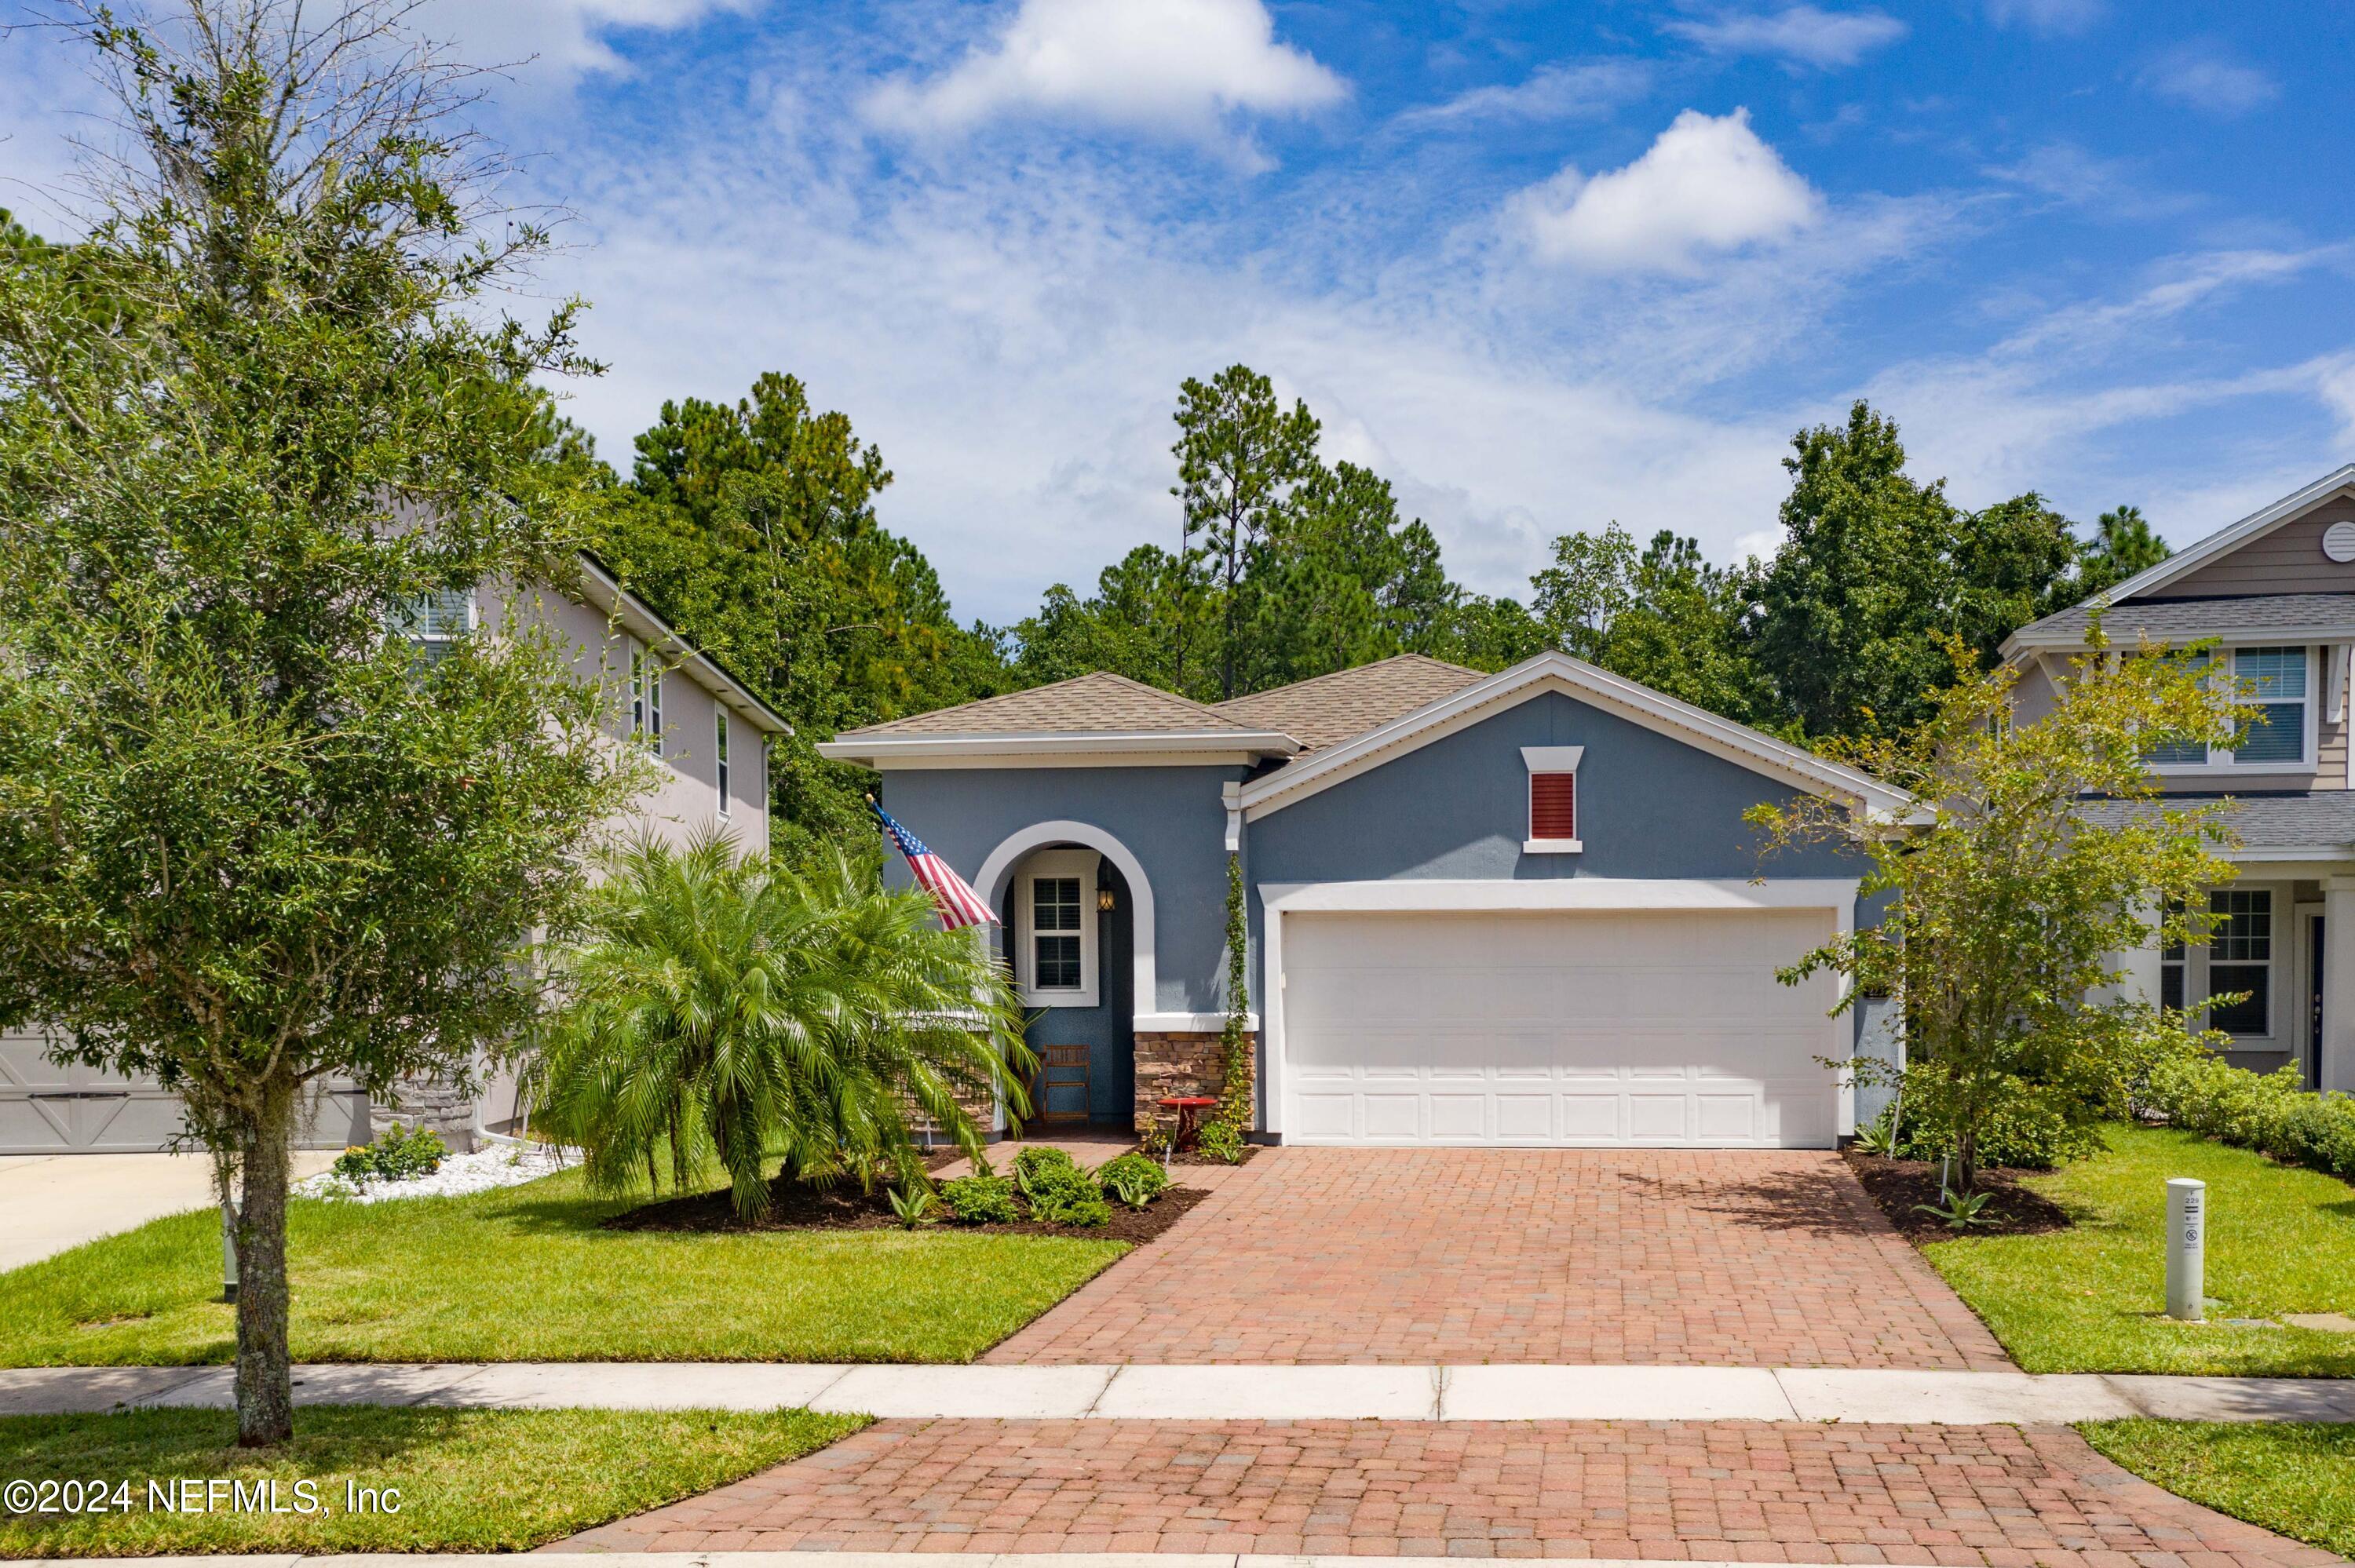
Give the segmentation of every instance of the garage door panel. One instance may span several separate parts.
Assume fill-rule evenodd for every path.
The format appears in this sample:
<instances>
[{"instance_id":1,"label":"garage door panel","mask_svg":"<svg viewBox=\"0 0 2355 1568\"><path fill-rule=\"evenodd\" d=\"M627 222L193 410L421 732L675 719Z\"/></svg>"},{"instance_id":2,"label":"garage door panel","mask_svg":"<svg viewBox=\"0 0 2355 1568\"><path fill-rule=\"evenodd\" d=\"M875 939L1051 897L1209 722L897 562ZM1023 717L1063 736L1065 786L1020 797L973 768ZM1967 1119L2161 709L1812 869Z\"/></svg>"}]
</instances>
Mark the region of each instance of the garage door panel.
<instances>
[{"instance_id":1,"label":"garage door panel","mask_svg":"<svg viewBox=\"0 0 2355 1568\"><path fill-rule=\"evenodd\" d=\"M1835 1050L1828 981L1785 988L1774 974L1830 935L1828 910L1731 914L1632 913L1284 916L1284 1061L1287 1138L1312 1142L1690 1146L1829 1146L1838 1111L1830 1075L1813 1059Z\"/></svg>"}]
</instances>

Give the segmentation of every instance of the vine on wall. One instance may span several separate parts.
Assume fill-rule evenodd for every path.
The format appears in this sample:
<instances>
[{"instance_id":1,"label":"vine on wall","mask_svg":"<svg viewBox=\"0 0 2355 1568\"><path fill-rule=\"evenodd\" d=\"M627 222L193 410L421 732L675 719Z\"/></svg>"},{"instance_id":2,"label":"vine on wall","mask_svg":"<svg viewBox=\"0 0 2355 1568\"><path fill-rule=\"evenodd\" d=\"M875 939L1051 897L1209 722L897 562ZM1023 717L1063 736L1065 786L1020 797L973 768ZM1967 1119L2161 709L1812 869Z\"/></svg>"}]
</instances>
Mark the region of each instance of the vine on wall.
<instances>
[{"instance_id":1,"label":"vine on wall","mask_svg":"<svg viewBox=\"0 0 2355 1568\"><path fill-rule=\"evenodd\" d=\"M1223 1076L1217 1118L1241 1131L1250 1127L1254 1100L1254 1054L1248 1016L1247 923L1243 877L1239 854L1230 853L1226 916L1228 1009L1222 1030L1221 1047Z\"/></svg>"}]
</instances>

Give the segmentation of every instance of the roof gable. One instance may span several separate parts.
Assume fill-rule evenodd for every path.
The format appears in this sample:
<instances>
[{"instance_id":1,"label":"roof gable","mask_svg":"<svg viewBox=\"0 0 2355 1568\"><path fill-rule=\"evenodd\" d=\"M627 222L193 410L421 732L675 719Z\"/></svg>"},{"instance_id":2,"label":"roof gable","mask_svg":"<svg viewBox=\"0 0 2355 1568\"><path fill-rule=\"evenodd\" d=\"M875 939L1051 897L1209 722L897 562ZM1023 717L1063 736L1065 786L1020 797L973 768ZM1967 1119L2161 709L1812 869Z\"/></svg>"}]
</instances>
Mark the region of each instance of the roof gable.
<instances>
[{"instance_id":1,"label":"roof gable","mask_svg":"<svg viewBox=\"0 0 2355 1568\"><path fill-rule=\"evenodd\" d=\"M2107 596L2114 605L2133 599L2183 596L2204 591L2214 593L2219 584L2201 590L2186 582L2232 556L2336 501L2355 499L2355 464L2348 464L2204 538L2115 587ZM2286 583L2271 591L2328 591L2335 588L2355 588L2355 567L2349 567L2349 583ZM2316 548L2310 558L2317 574L2332 566Z\"/></svg>"},{"instance_id":2,"label":"roof gable","mask_svg":"<svg viewBox=\"0 0 2355 1568\"><path fill-rule=\"evenodd\" d=\"M1343 743L1297 759L1243 786L1241 803L1247 819L1256 820L1466 728L1500 711L1556 690L1797 789L1852 800L1877 814L1910 810L1911 798L1894 787L1557 652L1550 652L1463 687Z\"/></svg>"}]
</instances>

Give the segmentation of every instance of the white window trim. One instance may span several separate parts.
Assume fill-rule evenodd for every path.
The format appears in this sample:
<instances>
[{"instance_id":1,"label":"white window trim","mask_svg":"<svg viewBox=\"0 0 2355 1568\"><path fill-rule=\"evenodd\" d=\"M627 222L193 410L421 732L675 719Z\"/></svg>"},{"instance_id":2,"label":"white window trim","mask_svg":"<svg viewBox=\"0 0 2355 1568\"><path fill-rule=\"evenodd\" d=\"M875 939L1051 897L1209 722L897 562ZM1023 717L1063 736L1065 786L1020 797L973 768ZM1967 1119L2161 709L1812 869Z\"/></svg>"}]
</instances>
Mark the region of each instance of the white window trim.
<instances>
[{"instance_id":1,"label":"white window trim","mask_svg":"<svg viewBox=\"0 0 2355 1568\"><path fill-rule=\"evenodd\" d=\"M2317 647L2306 644L2307 679L2305 694L2299 699L2303 711L2300 760L2242 764L2235 761L2232 751L2211 747L2207 761L2200 763L2150 763L2153 774L2169 779L2239 778L2311 775L2319 768L2318 716L2322 706L2319 674L2316 667ZM2295 646L2287 642L2236 644L2218 650L2218 658L2228 661L2244 647ZM2236 705L2256 706L2254 700Z\"/></svg>"},{"instance_id":2,"label":"white window trim","mask_svg":"<svg viewBox=\"0 0 2355 1568\"><path fill-rule=\"evenodd\" d=\"M1520 750L1529 782L1525 785L1524 810L1525 829L1534 823L1533 779L1537 775L1566 773L1575 777L1584 749L1582 746L1561 747L1521 747ZM1523 854L1570 854L1582 853L1582 838L1525 838L1522 848ZM1575 797L1577 813L1582 820L1584 809L1583 800Z\"/></svg>"},{"instance_id":3,"label":"white window trim","mask_svg":"<svg viewBox=\"0 0 2355 1568\"><path fill-rule=\"evenodd\" d=\"M731 816L731 769L730 725L728 712L724 706L715 704L714 712L715 778L718 798L717 816L724 821Z\"/></svg>"},{"instance_id":4,"label":"white window trim","mask_svg":"<svg viewBox=\"0 0 2355 1568\"><path fill-rule=\"evenodd\" d=\"M427 603L433 596L426 595L414 601L409 614L409 624L402 633L410 642L421 648L452 644L472 636L479 630L480 610L476 594L472 590L464 590L462 595L465 611L465 629L460 633L434 633L425 629L430 623Z\"/></svg>"},{"instance_id":5,"label":"white window trim","mask_svg":"<svg viewBox=\"0 0 2355 1568\"><path fill-rule=\"evenodd\" d=\"M1092 1008L1100 1004L1101 992L1098 957L1098 915L1095 897L1099 853L1083 848L1041 851L1024 863L1016 879L1016 980L1020 1000L1026 1007ZM1035 964L1033 884L1043 878L1076 878L1080 885L1080 923L1081 985L1077 988L1039 989L1035 983Z\"/></svg>"}]
</instances>

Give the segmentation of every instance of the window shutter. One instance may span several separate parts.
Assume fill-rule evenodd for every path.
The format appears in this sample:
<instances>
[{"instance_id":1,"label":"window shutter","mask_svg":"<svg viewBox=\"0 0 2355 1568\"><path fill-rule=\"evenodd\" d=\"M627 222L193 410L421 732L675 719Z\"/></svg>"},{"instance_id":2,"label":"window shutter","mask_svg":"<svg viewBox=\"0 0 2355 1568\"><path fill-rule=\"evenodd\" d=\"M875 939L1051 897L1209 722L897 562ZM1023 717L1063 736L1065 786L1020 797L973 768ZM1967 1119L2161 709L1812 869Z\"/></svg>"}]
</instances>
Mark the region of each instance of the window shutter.
<instances>
[{"instance_id":1,"label":"window shutter","mask_svg":"<svg viewBox=\"0 0 2355 1568\"><path fill-rule=\"evenodd\" d=\"M1573 840L1578 837L1575 805L1575 774L1564 772L1533 773L1529 776L1529 838L1533 840Z\"/></svg>"}]
</instances>

